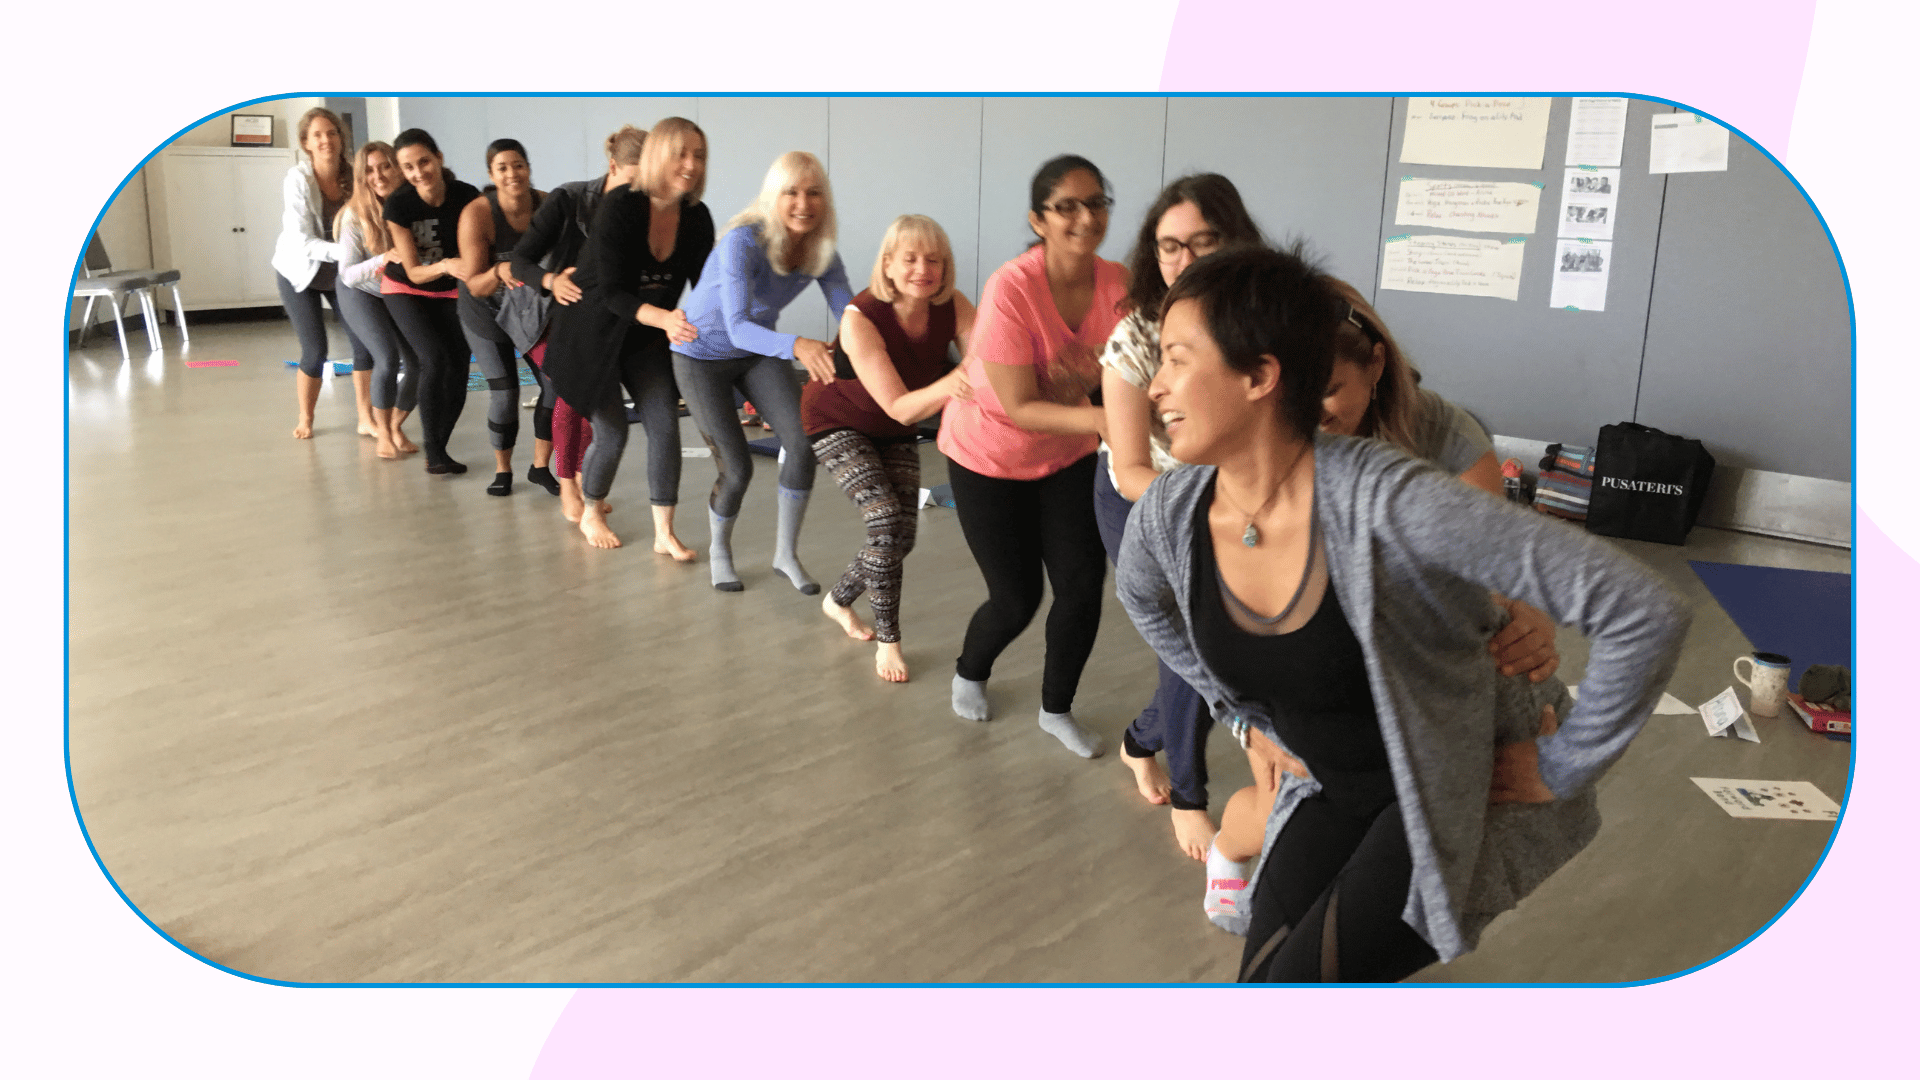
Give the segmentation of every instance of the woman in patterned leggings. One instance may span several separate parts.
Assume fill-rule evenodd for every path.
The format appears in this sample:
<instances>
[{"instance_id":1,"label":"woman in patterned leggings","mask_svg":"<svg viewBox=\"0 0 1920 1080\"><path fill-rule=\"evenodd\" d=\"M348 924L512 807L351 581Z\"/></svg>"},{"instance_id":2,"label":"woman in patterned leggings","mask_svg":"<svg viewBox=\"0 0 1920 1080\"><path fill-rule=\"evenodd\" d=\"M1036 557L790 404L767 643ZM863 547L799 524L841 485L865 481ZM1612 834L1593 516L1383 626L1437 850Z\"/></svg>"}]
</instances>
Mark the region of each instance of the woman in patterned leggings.
<instances>
[{"instance_id":1,"label":"woman in patterned leggings","mask_svg":"<svg viewBox=\"0 0 1920 1080\"><path fill-rule=\"evenodd\" d=\"M951 245L938 223L918 214L897 217L885 234L868 288L850 302L842 316L837 378L832 383L809 382L802 394L802 419L816 457L863 514L868 539L837 584L823 597L822 610L856 640L877 640L876 671L884 681L905 682L909 674L900 646L898 611L904 558L912 549L916 535L920 471L915 424L939 412L951 397L968 398L972 391L958 368L948 371L948 349L957 342L963 351L975 316L972 304L956 290ZM865 591L868 595L875 623L870 629L849 607Z\"/></svg>"}]
</instances>

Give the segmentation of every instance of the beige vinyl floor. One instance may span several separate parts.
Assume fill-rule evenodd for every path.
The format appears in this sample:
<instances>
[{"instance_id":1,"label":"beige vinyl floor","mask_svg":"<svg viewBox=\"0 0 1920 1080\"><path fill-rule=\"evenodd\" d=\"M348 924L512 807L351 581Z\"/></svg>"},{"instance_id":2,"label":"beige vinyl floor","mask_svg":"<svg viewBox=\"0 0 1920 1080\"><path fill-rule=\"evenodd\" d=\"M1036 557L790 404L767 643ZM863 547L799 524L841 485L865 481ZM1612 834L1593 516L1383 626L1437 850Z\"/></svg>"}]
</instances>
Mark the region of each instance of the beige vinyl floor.
<instances>
[{"instance_id":1,"label":"beige vinyl floor","mask_svg":"<svg viewBox=\"0 0 1920 1080\"><path fill-rule=\"evenodd\" d=\"M762 460L735 537L745 593L714 592L704 562L684 567L649 551L643 439L636 433L612 496L627 548L592 551L558 515L558 501L521 480L510 498L489 498L484 394L471 394L452 451L474 470L458 479L425 476L418 461L383 462L354 430L351 386L329 377L313 441L290 439L293 337L284 319L199 323L186 350L169 328L164 351L123 363L109 333L70 355L71 771L82 819L107 873L145 917L200 957L261 978L302 982L1175 982L1231 980L1242 943L1203 919L1201 868L1174 849L1165 809L1146 806L1116 755L1083 762L1035 727L1041 647L1038 623L1003 656L992 683L993 723L958 721L946 704L953 655L983 588L950 509L924 510L902 615L913 682L886 686L872 675L871 646L847 640L768 566L774 517L772 460ZM1707 739L1697 718L1656 717L1601 787L1606 826L1592 847L1488 932L1478 953L1418 975L1428 981L1616 981L1659 977L1713 959L1768 922L1815 867L1831 826L1729 819L1688 776L1810 780L1840 799L1851 752L1784 719L1758 721L1762 744ZM1728 685L1730 660L1751 647L1684 564L1687 557L1846 571L1847 552L1700 529L1687 549L1630 544L1699 605L1674 694L1695 705ZM1154 660L1110 595L1075 712L1112 744L1153 690ZM831 583L860 541L858 515L822 475L801 543L815 577ZM711 460L685 461L681 537L704 547ZM1223 736L1210 755L1216 809L1248 773L1236 747ZM1568 682L1581 671L1584 643L1562 632ZM944 480L943 458L923 446L927 485ZM186 368L186 359L237 359L238 367ZM532 444L529 418L515 465L523 476Z\"/></svg>"}]
</instances>

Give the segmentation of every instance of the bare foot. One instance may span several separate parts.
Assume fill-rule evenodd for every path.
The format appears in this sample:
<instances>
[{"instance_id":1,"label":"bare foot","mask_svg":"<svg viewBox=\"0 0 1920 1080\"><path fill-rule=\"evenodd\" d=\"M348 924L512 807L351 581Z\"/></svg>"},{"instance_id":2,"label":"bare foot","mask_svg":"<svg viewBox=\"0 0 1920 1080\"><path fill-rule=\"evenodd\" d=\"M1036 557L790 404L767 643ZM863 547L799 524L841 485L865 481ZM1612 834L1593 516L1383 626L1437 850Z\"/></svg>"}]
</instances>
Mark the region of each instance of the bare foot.
<instances>
[{"instance_id":1,"label":"bare foot","mask_svg":"<svg viewBox=\"0 0 1920 1080\"><path fill-rule=\"evenodd\" d=\"M1190 858L1204 862L1209 848L1217 832L1217 828L1205 809L1192 810L1174 809L1171 814L1177 844Z\"/></svg>"},{"instance_id":2,"label":"bare foot","mask_svg":"<svg viewBox=\"0 0 1920 1080\"><path fill-rule=\"evenodd\" d=\"M1163 805L1169 803L1171 788L1170 779L1160 764L1156 755L1140 758L1129 755L1123 749L1120 758L1134 773L1139 792L1152 805Z\"/></svg>"},{"instance_id":3,"label":"bare foot","mask_svg":"<svg viewBox=\"0 0 1920 1080\"><path fill-rule=\"evenodd\" d=\"M654 553L668 555L675 561L685 563L694 561L697 557L697 552L681 543L676 536L669 534L663 536L656 534L653 545ZM608 509L603 502L601 514L606 513Z\"/></svg>"},{"instance_id":4,"label":"bare foot","mask_svg":"<svg viewBox=\"0 0 1920 1080\"><path fill-rule=\"evenodd\" d=\"M909 673L899 643L882 642L877 644L876 661L876 671L880 678L888 682L901 683L908 681Z\"/></svg>"},{"instance_id":5,"label":"bare foot","mask_svg":"<svg viewBox=\"0 0 1920 1080\"><path fill-rule=\"evenodd\" d=\"M557 477L560 493L562 516L569 522L576 523L580 521L585 505L578 477Z\"/></svg>"},{"instance_id":6,"label":"bare foot","mask_svg":"<svg viewBox=\"0 0 1920 1080\"><path fill-rule=\"evenodd\" d=\"M377 429L374 435L376 439L376 453L378 457L391 460L400 457L400 452L384 429Z\"/></svg>"},{"instance_id":7,"label":"bare foot","mask_svg":"<svg viewBox=\"0 0 1920 1080\"><path fill-rule=\"evenodd\" d=\"M419 451L419 447L413 443L400 431L396 429L393 434L394 445L399 452L405 454L415 453Z\"/></svg>"},{"instance_id":8,"label":"bare foot","mask_svg":"<svg viewBox=\"0 0 1920 1080\"><path fill-rule=\"evenodd\" d=\"M823 597L821 606L824 614L838 624L851 639L870 642L874 636L873 630L864 623L852 609L835 604L830 592ZM901 668L904 677L904 664ZM888 681L904 681L904 679Z\"/></svg>"},{"instance_id":9,"label":"bare foot","mask_svg":"<svg viewBox=\"0 0 1920 1080\"><path fill-rule=\"evenodd\" d=\"M381 434L380 430L368 419L362 419L359 423L357 430L358 435L369 437L379 438Z\"/></svg>"},{"instance_id":10,"label":"bare foot","mask_svg":"<svg viewBox=\"0 0 1920 1080\"><path fill-rule=\"evenodd\" d=\"M605 549L613 549L621 546L621 541L605 523L603 513L596 508L595 512L583 513L579 523L580 530L593 547Z\"/></svg>"},{"instance_id":11,"label":"bare foot","mask_svg":"<svg viewBox=\"0 0 1920 1080\"><path fill-rule=\"evenodd\" d=\"M299 420L292 431L292 436L297 439L309 439L312 435L312 417L307 417Z\"/></svg>"}]
</instances>

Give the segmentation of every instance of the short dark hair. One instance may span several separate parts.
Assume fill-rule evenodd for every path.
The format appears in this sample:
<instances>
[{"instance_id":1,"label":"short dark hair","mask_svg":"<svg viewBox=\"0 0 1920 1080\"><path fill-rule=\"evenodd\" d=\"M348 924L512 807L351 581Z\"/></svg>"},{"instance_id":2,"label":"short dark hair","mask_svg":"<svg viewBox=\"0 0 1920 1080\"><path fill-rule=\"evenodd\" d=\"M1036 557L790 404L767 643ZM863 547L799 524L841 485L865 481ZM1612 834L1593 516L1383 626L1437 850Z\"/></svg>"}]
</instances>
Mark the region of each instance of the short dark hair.
<instances>
[{"instance_id":1,"label":"short dark hair","mask_svg":"<svg viewBox=\"0 0 1920 1080\"><path fill-rule=\"evenodd\" d=\"M486 147L484 160L487 167L490 172L492 160L500 153L509 151L518 153L525 160L531 161L524 147L518 140L510 138L501 138L493 141Z\"/></svg>"},{"instance_id":2,"label":"short dark hair","mask_svg":"<svg viewBox=\"0 0 1920 1080\"><path fill-rule=\"evenodd\" d=\"M1126 260L1132 279L1124 304L1127 309L1151 318L1160 309L1167 287L1160 272L1157 250L1157 228L1159 220L1173 208L1184 203L1192 203L1208 225L1220 235L1224 247L1265 245L1265 238L1251 217L1233 183L1218 173L1187 174L1169 184L1148 209L1133 248Z\"/></svg>"},{"instance_id":3,"label":"short dark hair","mask_svg":"<svg viewBox=\"0 0 1920 1080\"><path fill-rule=\"evenodd\" d=\"M1298 437L1311 441L1322 417L1324 395L1332 372L1334 336L1345 307L1333 293L1324 274L1307 260L1298 244L1284 251L1263 247L1222 251L1195 262L1168 289L1158 314L1162 317L1177 301L1195 300L1208 331L1228 365L1249 375L1259 371L1262 356L1270 355L1279 360L1281 421Z\"/></svg>"}]
</instances>

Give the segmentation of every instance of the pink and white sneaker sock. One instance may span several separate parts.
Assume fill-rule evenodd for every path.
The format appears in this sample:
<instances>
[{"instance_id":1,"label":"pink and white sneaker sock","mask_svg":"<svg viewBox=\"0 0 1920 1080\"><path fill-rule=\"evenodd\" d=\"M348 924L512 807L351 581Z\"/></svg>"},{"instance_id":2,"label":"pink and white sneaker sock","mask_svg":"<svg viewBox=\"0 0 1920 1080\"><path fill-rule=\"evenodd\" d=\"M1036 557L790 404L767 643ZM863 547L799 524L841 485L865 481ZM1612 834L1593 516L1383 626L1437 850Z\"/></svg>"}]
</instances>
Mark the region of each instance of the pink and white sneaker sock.
<instances>
[{"instance_id":1,"label":"pink and white sneaker sock","mask_svg":"<svg viewBox=\"0 0 1920 1080\"><path fill-rule=\"evenodd\" d=\"M1208 919L1223 929L1244 936L1250 919L1251 881L1246 878L1252 862L1232 862L1218 851L1217 842L1209 846L1206 863L1207 884L1203 906Z\"/></svg>"}]
</instances>

